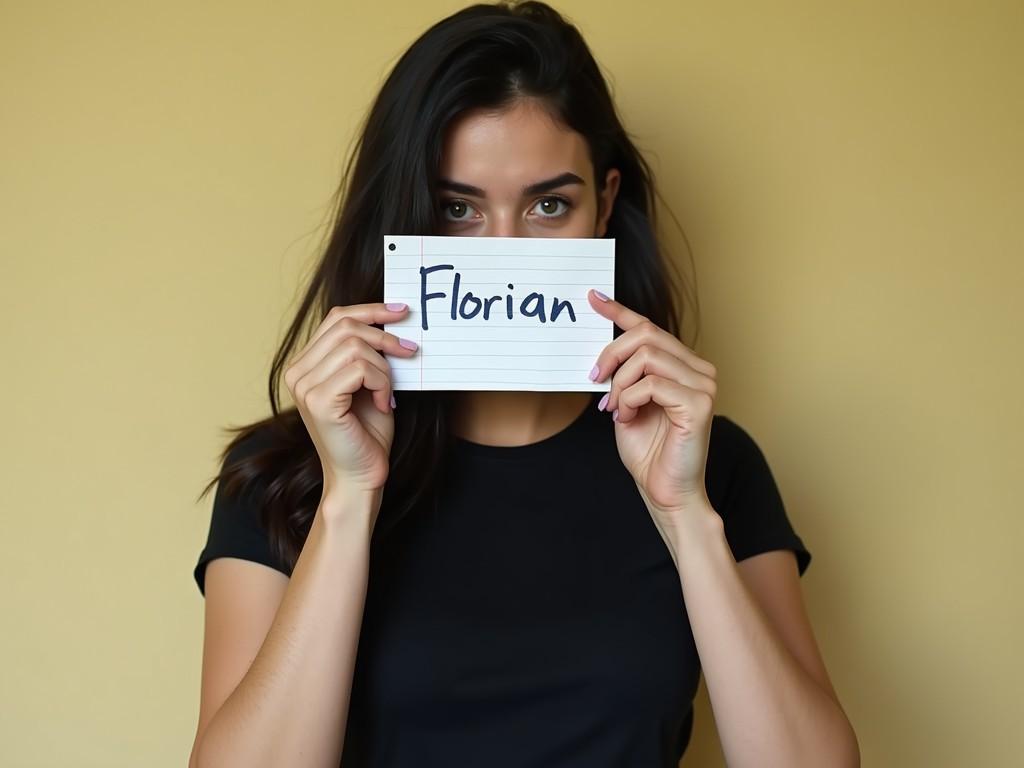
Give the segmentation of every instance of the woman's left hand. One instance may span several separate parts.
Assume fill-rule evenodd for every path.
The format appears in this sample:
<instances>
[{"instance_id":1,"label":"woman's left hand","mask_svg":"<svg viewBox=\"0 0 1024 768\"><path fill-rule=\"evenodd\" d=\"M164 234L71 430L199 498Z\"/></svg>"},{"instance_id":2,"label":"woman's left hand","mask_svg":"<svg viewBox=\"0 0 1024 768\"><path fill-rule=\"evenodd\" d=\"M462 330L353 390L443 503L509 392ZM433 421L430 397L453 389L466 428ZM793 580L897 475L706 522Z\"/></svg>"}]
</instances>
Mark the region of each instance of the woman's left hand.
<instances>
[{"instance_id":1,"label":"woman's left hand","mask_svg":"<svg viewBox=\"0 0 1024 768\"><path fill-rule=\"evenodd\" d=\"M643 316L612 299L601 300L593 289L587 294L591 307L624 331L604 348L597 360L595 382L613 374L603 409L613 413L617 446L622 461L634 479L656 522L673 527L688 508L709 509L705 484L705 471L716 386L716 367L698 356L674 336Z\"/></svg>"}]
</instances>

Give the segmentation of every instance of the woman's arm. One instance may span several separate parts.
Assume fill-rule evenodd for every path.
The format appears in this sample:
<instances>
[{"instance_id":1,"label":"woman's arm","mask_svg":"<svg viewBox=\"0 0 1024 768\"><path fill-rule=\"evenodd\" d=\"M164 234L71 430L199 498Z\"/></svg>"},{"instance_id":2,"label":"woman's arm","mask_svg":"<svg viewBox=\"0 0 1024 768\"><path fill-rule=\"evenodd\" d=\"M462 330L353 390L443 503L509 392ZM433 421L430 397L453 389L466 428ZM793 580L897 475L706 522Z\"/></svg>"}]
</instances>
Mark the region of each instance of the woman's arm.
<instances>
[{"instance_id":1,"label":"woman's arm","mask_svg":"<svg viewBox=\"0 0 1024 768\"><path fill-rule=\"evenodd\" d=\"M858 740L828 679L803 608L795 559L790 553L767 553L736 563L725 536L723 519L706 503L677 516L677 525L666 533L679 572L686 609L695 640L726 762L732 768L780 766L860 766Z\"/></svg>"},{"instance_id":2,"label":"woman's arm","mask_svg":"<svg viewBox=\"0 0 1024 768\"><path fill-rule=\"evenodd\" d=\"M248 768L279 766L314 767L337 766L341 760L355 660L368 582L370 539L380 497L341 500L327 496L321 501L275 617L249 669L215 712L201 716L189 768L241 766ZM204 658L204 684L217 678L217 665L226 669L231 661L225 655L239 652L237 644L227 640L206 645L218 648L217 659ZM217 590L211 569L207 581L208 600ZM232 598L227 596L224 611Z\"/></svg>"}]
</instances>

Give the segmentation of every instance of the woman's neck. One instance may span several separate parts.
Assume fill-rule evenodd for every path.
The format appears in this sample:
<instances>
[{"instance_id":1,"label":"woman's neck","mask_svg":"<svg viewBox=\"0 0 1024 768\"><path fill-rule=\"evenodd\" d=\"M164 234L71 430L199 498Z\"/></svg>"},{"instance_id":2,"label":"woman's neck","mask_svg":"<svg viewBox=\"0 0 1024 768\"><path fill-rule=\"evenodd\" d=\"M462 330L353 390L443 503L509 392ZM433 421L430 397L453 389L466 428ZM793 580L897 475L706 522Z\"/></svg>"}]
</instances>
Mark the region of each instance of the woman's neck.
<instances>
[{"instance_id":1,"label":"woman's neck","mask_svg":"<svg viewBox=\"0 0 1024 768\"><path fill-rule=\"evenodd\" d=\"M458 392L451 415L450 430L456 436L475 443L498 446L520 446L540 441L562 431L581 415L592 399L590 392L470 391Z\"/></svg>"}]
</instances>

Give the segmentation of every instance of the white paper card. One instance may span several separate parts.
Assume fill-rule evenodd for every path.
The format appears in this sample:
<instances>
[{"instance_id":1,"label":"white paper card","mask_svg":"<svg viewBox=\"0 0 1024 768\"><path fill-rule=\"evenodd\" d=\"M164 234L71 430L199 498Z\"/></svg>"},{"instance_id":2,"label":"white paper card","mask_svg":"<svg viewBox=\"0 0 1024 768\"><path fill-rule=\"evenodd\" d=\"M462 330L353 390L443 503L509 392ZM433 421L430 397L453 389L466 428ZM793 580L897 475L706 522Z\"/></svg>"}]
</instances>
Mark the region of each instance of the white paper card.
<instances>
[{"instance_id":1,"label":"white paper card","mask_svg":"<svg viewBox=\"0 0 1024 768\"><path fill-rule=\"evenodd\" d=\"M410 309L403 321L383 325L386 331L414 341L421 346L409 359L387 354L395 390L470 390L609 391L610 377L601 383L590 382L589 373L603 348L613 339L613 323L592 310L586 294L593 287L614 299L615 240L598 238L471 237L467 236L384 236L384 302L405 302Z\"/></svg>"}]
</instances>

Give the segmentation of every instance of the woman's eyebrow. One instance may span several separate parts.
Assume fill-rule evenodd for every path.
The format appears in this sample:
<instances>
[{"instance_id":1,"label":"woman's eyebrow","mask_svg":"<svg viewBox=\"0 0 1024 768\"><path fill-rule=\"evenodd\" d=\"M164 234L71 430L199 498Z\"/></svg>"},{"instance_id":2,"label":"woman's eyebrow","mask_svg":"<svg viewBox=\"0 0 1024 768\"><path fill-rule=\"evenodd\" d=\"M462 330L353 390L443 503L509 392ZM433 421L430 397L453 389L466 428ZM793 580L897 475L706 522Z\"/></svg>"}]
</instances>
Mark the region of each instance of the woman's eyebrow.
<instances>
[{"instance_id":1,"label":"woman's eyebrow","mask_svg":"<svg viewBox=\"0 0 1024 768\"><path fill-rule=\"evenodd\" d=\"M583 179L571 172L565 172L553 178L529 185L522 189L522 195L526 196L546 192L559 187L570 184L586 185ZM440 179L437 184L439 189L486 199L486 193L481 188L448 179Z\"/></svg>"}]
</instances>

